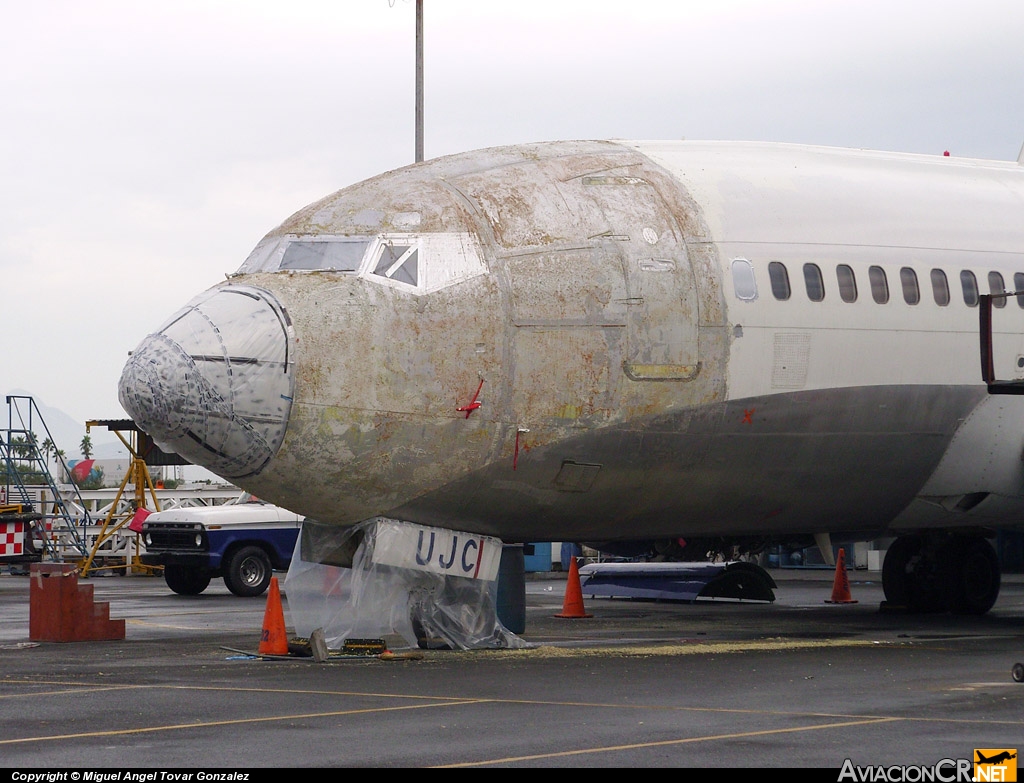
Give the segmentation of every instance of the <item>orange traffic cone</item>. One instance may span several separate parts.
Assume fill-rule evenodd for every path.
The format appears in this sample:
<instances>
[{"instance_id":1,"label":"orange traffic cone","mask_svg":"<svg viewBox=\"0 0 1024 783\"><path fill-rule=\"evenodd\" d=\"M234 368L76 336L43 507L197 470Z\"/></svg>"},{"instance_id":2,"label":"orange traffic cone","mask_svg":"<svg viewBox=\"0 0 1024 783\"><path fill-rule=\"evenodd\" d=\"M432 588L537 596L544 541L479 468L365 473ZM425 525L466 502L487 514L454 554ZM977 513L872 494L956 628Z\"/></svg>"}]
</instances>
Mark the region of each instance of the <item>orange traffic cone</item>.
<instances>
[{"instance_id":1,"label":"orange traffic cone","mask_svg":"<svg viewBox=\"0 0 1024 783\"><path fill-rule=\"evenodd\" d=\"M258 653L262 655L289 655L288 643L284 617L277 577L272 577L270 585Z\"/></svg>"},{"instance_id":2,"label":"orange traffic cone","mask_svg":"<svg viewBox=\"0 0 1024 783\"><path fill-rule=\"evenodd\" d=\"M589 618L594 615L585 613L580 580L576 558L572 557L570 561L570 566L562 612L553 616L559 618Z\"/></svg>"},{"instance_id":3,"label":"orange traffic cone","mask_svg":"<svg viewBox=\"0 0 1024 783\"><path fill-rule=\"evenodd\" d=\"M825 603L846 604L858 603L851 596L845 564L845 550L841 547L838 552L832 595L831 599Z\"/></svg>"}]
</instances>

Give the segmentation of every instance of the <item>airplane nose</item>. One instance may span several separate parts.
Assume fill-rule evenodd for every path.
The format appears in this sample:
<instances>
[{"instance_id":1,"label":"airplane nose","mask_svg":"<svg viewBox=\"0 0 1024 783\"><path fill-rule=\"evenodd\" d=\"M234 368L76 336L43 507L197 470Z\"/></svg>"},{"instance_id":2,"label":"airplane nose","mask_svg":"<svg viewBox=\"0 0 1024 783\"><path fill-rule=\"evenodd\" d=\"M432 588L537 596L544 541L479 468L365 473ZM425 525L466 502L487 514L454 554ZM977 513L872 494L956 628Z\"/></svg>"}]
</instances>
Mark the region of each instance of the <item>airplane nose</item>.
<instances>
[{"instance_id":1,"label":"airplane nose","mask_svg":"<svg viewBox=\"0 0 1024 783\"><path fill-rule=\"evenodd\" d=\"M165 451L173 452L230 480L257 475L276 453L284 437L291 406L293 383L291 355L293 336L287 312L271 293L257 287L230 285L210 290L192 300L160 329L146 337L128 359L119 383L119 400L131 417Z\"/></svg>"}]
</instances>

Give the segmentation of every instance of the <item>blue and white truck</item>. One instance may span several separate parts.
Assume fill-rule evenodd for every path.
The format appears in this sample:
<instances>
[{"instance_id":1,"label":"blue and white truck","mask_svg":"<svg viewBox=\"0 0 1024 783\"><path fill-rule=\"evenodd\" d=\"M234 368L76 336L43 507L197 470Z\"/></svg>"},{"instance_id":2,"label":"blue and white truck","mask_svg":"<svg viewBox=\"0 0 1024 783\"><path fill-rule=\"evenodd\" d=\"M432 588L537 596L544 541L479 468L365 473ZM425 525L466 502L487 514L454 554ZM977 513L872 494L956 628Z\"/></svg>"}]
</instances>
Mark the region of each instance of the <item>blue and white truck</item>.
<instances>
[{"instance_id":1,"label":"blue and white truck","mask_svg":"<svg viewBox=\"0 0 1024 783\"><path fill-rule=\"evenodd\" d=\"M142 562L147 565L162 566L165 580L171 590L182 595L197 595L203 592L213 578L222 577L229 590L236 595L246 597L259 596L268 588L274 571L288 569L303 517L243 493L239 498L224 505L208 507L185 507L152 513L142 523L142 540L145 547Z\"/></svg>"}]
</instances>

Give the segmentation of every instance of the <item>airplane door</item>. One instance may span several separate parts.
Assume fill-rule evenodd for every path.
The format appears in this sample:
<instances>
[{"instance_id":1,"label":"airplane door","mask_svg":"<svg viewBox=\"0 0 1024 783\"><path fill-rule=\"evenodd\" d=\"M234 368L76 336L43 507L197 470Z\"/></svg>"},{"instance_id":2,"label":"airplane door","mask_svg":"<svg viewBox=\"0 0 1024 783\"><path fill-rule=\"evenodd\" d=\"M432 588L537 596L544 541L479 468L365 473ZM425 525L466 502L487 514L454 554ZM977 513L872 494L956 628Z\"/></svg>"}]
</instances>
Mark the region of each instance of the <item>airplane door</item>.
<instances>
[{"instance_id":1,"label":"airplane door","mask_svg":"<svg viewBox=\"0 0 1024 783\"><path fill-rule=\"evenodd\" d=\"M632 380L693 380L699 370L696 301L693 278L683 245L673 253L650 258L626 256L627 280L630 293L627 311L627 355L624 365L625 372Z\"/></svg>"},{"instance_id":2,"label":"airplane door","mask_svg":"<svg viewBox=\"0 0 1024 783\"><path fill-rule=\"evenodd\" d=\"M629 379L640 381L689 381L696 377L700 369L697 295L696 283L681 232L671 212L651 183L641 177L623 176L592 176L583 178L583 184L593 199L599 203L610 227L600 238L607 253L618 256L625 272L627 287L627 337L623 368Z\"/></svg>"},{"instance_id":3,"label":"airplane door","mask_svg":"<svg viewBox=\"0 0 1024 783\"><path fill-rule=\"evenodd\" d=\"M512 394L512 406L521 422L552 420L596 423L605 420L616 407L616 392L619 377L618 353L614 350L626 325L628 293L620 265L597 248L581 247L517 255L506 259L505 270L508 277L514 342L511 362L516 378Z\"/></svg>"}]
</instances>

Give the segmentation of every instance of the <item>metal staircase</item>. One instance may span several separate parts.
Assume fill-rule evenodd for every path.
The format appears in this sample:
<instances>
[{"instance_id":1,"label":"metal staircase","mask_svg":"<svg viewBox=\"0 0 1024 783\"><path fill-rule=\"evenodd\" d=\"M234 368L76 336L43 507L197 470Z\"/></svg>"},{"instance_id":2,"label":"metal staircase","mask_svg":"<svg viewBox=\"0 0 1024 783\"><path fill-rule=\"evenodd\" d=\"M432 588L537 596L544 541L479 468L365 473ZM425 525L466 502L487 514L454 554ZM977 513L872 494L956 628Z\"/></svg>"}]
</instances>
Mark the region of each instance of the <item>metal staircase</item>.
<instances>
[{"instance_id":1,"label":"metal staircase","mask_svg":"<svg viewBox=\"0 0 1024 783\"><path fill-rule=\"evenodd\" d=\"M20 506L22 511L37 511L42 517L44 557L55 562L79 559L87 555L88 549L84 532L91 519L77 487L73 482L58 486L50 470L50 459L55 460L61 476L69 476L68 466L57 448L38 408L30 396L8 395L6 399L8 410L7 428L0 430L0 464L5 473L0 484L4 496L0 504ZM48 489L47 498L43 504L35 499L40 488ZM44 506L35 510L34 505Z\"/></svg>"}]
</instances>

